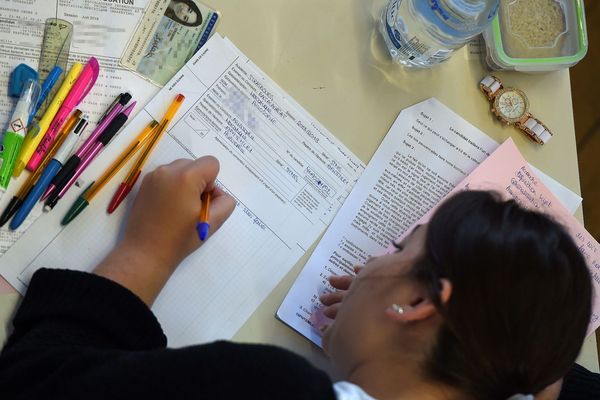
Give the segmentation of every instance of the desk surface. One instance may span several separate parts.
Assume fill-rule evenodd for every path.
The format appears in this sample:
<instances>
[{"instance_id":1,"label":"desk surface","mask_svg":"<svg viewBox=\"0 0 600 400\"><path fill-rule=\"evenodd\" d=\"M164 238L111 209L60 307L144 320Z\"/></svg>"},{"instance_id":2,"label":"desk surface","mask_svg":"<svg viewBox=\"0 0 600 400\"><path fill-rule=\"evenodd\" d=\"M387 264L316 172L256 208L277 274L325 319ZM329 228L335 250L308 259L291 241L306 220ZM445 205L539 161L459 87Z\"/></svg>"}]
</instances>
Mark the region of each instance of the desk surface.
<instances>
[{"instance_id":1,"label":"desk surface","mask_svg":"<svg viewBox=\"0 0 600 400\"><path fill-rule=\"evenodd\" d=\"M202 0L222 12L222 18L217 31L229 38L266 73L366 163L374 152L401 109L430 97L435 97L499 142L511 136L527 160L575 192L580 193L569 75L567 70L538 75L503 73L496 74L509 85L519 87L527 93L531 103L531 111L554 131L554 139L542 148L531 143L519 132L496 121L489 111L489 104L478 88L478 81L488 72L480 59L470 59L465 48L445 64L429 70L407 71L391 63L377 31L377 21L385 1L331 0L326 2L315 0L262 1ZM324 366L326 361L320 350L274 318L275 311L308 258L308 253L272 292L235 336L235 340L280 344L306 356L318 365ZM587 367L598 372L598 361L593 334L586 342L580 362ZM0 320L9 317L17 299L16 295L1 295L0 300ZM576 216L582 219L581 209ZM4 339L0 328L0 340Z\"/></svg>"}]
</instances>

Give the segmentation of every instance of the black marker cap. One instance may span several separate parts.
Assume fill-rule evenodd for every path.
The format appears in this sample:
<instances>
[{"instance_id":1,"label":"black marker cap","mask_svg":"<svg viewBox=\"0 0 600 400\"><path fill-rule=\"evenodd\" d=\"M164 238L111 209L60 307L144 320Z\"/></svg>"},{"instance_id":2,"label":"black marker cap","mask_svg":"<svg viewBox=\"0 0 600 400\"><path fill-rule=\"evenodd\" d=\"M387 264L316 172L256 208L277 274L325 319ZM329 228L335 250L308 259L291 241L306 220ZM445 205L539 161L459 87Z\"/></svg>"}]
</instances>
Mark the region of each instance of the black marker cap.
<instances>
[{"instance_id":1,"label":"black marker cap","mask_svg":"<svg viewBox=\"0 0 600 400\"><path fill-rule=\"evenodd\" d=\"M132 99L132 95L126 92L126 93L121 94L121 96L119 100L119 102L121 105L125 105Z\"/></svg>"}]
</instances>

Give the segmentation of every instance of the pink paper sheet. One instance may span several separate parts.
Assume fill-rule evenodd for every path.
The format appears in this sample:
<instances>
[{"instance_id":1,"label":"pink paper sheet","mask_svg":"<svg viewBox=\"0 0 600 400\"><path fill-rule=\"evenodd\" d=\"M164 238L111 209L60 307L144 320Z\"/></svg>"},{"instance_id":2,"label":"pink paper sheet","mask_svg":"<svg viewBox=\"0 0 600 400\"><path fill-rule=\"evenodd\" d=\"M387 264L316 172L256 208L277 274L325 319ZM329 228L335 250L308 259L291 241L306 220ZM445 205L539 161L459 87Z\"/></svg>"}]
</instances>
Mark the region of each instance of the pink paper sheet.
<instances>
[{"instance_id":1,"label":"pink paper sheet","mask_svg":"<svg viewBox=\"0 0 600 400\"><path fill-rule=\"evenodd\" d=\"M552 215L558 222L563 224L571 235L585 258L590 271L594 288L594 296L592 313L588 334L592 333L600 324L600 258L600 245L586 230L582 224L575 218L571 214L539 179L533 172L511 139L508 139L446 196L446 198L461 190L495 190L506 196L514 198L518 203L527 208L532 208ZM422 217L415 225L426 223L431 217L435 211L436 207ZM402 240L406 233L398 239ZM413 230L408 228L407 233Z\"/></svg>"}]
</instances>

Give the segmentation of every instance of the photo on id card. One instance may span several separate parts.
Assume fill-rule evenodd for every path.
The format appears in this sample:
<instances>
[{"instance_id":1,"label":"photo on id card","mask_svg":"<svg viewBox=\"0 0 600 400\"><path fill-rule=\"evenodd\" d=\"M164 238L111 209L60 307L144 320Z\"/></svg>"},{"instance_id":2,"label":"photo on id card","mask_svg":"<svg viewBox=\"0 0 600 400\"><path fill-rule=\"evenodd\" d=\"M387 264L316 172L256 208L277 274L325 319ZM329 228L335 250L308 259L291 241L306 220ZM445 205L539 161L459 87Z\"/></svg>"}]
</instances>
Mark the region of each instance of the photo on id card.
<instances>
[{"instance_id":1,"label":"photo on id card","mask_svg":"<svg viewBox=\"0 0 600 400\"><path fill-rule=\"evenodd\" d=\"M196 0L151 0L148 5L135 31L126 48L120 61L121 65L137 73L143 77L160 86L164 86L210 37L214 31L219 18L218 12Z\"/></svg>"}]
</instances>

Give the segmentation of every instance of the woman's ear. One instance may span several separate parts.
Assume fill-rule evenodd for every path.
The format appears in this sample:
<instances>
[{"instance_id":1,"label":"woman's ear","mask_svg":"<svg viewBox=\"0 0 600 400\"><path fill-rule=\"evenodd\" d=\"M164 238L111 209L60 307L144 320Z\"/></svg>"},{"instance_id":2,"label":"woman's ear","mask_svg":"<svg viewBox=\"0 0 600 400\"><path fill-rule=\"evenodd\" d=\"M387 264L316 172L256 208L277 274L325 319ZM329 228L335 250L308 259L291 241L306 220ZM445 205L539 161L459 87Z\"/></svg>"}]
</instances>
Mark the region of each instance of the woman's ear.
<instances>
[{"instance_id":1,"label":"woman's ear","mask_svg":"<svg viewBox=\"0 0 600 400\"><path fill-rule=\"evenodd\" d=\"M451 282L447 279L444 278L440 279L440 287L441 285L440 294L440 298L443 305L447 304L451 297L453 288Z\"/></svg>"},{"instance_id":2,"label":"woman's ear","mask_svg":"<svg viewBox=\"0 0 600 400\"><path fill-rule=\"evenodd\" d=\"M405 323L413 321L419 321L424 320L436 314L437 310L435 306L430 299L426 297L422 297L413 304L402 305L398 304L393 304L386 309L386 314L395 321ZM451 296L452 290L452 285L450 281L446 279L440 279L440 299L443 304L447 304Z\"/></svg>"}]
</instances>

